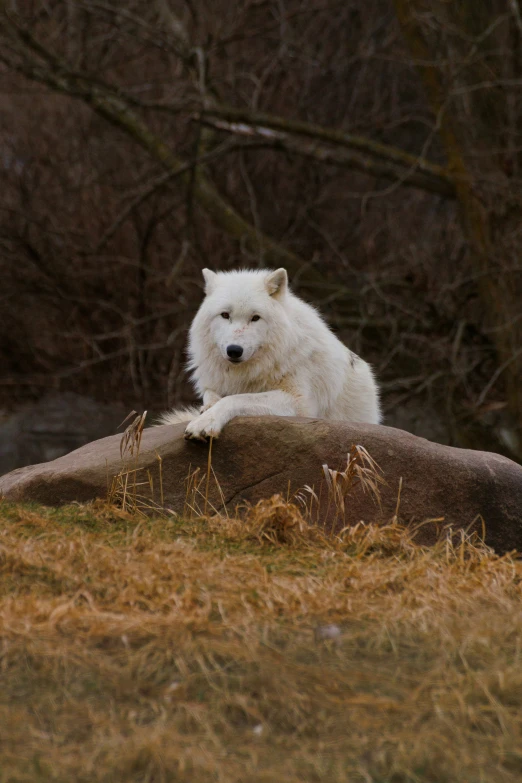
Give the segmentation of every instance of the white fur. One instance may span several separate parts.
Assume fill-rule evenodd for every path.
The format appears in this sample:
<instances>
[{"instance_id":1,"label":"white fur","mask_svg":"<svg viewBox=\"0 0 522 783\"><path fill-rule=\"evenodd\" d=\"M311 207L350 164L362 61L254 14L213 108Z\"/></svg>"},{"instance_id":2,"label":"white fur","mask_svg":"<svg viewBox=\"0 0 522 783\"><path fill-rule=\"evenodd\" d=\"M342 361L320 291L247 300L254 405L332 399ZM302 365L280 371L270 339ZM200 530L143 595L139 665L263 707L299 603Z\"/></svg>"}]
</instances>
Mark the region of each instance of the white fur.
<instances>
[{"instance_id":1,"label":"white fur","mask_svg":"<svg viewBox=\"0 0 522 783\"><path fill-rule=\"evenodd\" d=\"M164 413L159 423L166 424L189 421L184 437L204 440L209 437L217 437L226 423L236 416L271 415L316 417L353 422L379 423L381 419L377 386L370 366L344 346L329 329L317 311L288 290L286 270L237 271L220 273L203 270L206 296L190 328L188 349L193 382L204 406L194 419L195 410ZM244 350L240 361L232 364L226 352L230 345L239 346ZM259 320L252 321L252 316L260 316Z\"/></svg>"}]
</instances>

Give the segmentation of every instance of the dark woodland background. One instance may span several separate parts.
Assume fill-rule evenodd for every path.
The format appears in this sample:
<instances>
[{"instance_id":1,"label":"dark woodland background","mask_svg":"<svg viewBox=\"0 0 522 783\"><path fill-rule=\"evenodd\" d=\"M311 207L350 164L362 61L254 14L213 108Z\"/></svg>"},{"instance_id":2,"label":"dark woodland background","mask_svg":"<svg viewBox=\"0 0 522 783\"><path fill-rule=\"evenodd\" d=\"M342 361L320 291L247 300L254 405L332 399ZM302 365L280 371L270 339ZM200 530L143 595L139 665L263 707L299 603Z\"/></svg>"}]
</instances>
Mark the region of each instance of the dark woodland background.
<instances>
[{"instance_id":1,"label":"dark woodland background","mask_svg":"<svg viewBox=\"0 0 522 783\"><path fill-rule=\"evenodd\" d=\"M0 0L0 405L8 411L51 390L82 392L100 401L156 410L194 398L183 369L186 332L202 296L201 268L286 266L297 293L318 305L342 340L373 364L381 381L386 421L455 445L495 450L522 461L522 328L520 242L522 207L522 11L517 0L341 0L83 0Z\"/></svg>"}]
</instances>

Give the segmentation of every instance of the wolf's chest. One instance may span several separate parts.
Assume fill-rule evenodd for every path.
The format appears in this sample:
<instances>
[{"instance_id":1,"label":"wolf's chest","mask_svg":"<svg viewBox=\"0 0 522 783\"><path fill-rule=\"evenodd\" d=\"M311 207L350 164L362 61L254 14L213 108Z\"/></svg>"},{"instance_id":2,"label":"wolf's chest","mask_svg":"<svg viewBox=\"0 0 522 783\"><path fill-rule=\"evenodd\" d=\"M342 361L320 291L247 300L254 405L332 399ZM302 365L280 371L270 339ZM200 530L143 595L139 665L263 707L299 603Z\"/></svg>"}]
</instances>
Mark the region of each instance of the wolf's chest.
<instances>
[{"instance_id":1,"label":"wolf's chest","mask_svg":"<svg viewBox=\"0 0 522 783\"><path fill-rule=\"evenodd\" d=\"M276 386L276 382L262 376L250 377L245 373L241 373L233 372L235 368L231 368L232 372L223 373L220 379L219 388L214 389L222 396L229 396L235 394L258 393L273 390Z\"/></svg>"}]
</instances>

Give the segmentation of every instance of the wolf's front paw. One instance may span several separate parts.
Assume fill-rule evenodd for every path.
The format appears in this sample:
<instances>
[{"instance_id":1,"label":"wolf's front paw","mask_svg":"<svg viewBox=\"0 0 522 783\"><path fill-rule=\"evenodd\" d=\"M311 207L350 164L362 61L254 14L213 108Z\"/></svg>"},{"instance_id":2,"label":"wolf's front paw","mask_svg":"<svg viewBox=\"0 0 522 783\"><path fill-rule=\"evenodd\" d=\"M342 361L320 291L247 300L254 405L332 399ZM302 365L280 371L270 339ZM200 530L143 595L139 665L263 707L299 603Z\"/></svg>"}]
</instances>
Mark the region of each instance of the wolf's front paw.
<instances>
[{"instance_id":1,"label":"wolf's front paw","mask_svg":"<svg viewBox=\"0 0 522 783\"><path fill-rule=\"evenodd\" d=\"M222 427L218 419L210 409L189 423L185 430L184 438L188 440L196 440L205 441L211 438L217 438L221 431Z\"/></svg>"}]
</instances>

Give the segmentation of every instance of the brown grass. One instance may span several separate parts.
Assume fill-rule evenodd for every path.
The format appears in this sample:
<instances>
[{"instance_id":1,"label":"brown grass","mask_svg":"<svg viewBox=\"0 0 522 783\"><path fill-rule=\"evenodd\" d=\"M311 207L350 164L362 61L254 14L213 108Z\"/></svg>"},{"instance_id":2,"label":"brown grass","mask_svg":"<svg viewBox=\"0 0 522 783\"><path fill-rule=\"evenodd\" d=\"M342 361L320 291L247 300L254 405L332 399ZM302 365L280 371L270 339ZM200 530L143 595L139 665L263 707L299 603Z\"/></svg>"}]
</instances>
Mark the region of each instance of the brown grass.
<instances>
[{"instance_id":1,"label":"brown grass","mask_svg":"<svg viewBox=\"0 0 522 783\"><path fill-rule=\"evenodd\" d=\"M165 781L282 781L479 783L519 781L522 775L522 564L513 556L498 557L465 535L429 549L415 545L407 531L395 524L382 528L359 525L335 540L307 524L296 506L274 497L246 512L244 518L147 519L102 504L53 510L0 503L0 727L0 782L15 781Z\"/></svg>"}]
</instances>

